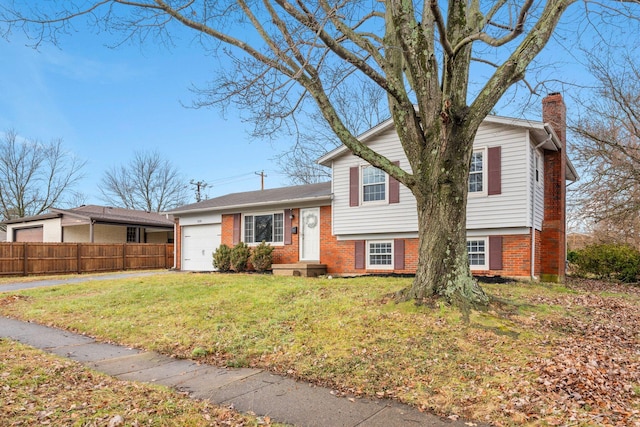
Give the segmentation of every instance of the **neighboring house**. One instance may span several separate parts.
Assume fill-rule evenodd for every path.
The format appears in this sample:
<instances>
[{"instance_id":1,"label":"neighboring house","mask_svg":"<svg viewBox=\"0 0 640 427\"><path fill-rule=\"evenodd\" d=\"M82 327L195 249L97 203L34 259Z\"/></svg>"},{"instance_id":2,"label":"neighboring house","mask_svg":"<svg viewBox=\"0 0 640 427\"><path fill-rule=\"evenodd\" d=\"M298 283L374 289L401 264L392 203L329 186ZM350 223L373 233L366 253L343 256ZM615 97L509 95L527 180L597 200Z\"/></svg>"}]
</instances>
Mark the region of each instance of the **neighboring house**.
<instances>
[{"instance_id":1,"label":"neighboring house","mask_svg":"<svg viewBox=\"0 0 640 427\"><path fill-rule=\"evenodd\" d=\"M4 231L0 230L0 242L6 242L6 231Z\"/></svg>"},{"instance_id":2,"label":"neighboring house","mask_svg":"<svg viewBox=\"0 0 640 427\"><path fill-rule=\"evenodd\" d=\"M174 220L168 215L135 210L99 206L94 205L85 205L72 209L60 209L52 208L49 213L10 220L3 222L7 228L7 242L68 242L81 243L85 242L98 243L173 243Z\"/></svg>"},{"instance_id":3,"label":"neighboring house","mask_svg":"<svg viewBox=\"0 0 640 427\"><path fill-rule=\"evenodd\" d=\"M240 241L253 245L264 240L272 245L275 265L307 262L324 264L328 274L412 273L416 271L418 243L416 201L408 189L353 154L345 147L339 147L317 161L332 169L332 182L232 194L181 207L170 211L176 218L176 269L212 271L212 252L222 243L232 246ZM565 180L574 181L579 177L565 154L565 106L560 94L552 94L543 100L543 122L492 116L487 117L479 129L474 144L467 210L467 244L471 270L476 274L556 280L564 278L566 253ZM389 120L362 134L359 139L406 170L411 168L399 142L393 123Z\"/></svg>"}]
</instances>

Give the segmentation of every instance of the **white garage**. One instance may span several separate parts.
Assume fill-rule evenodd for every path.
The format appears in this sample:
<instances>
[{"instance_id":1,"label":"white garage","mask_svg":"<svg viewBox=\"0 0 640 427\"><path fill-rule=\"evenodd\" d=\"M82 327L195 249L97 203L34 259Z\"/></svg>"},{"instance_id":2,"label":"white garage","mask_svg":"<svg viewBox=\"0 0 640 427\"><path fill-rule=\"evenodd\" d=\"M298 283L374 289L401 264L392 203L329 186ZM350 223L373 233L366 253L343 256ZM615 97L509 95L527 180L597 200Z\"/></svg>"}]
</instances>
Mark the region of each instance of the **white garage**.
<instances>
[{"instance_id":1,"label":"white garage","mask_svg":"<svg viewBox=\"0 0 640 427\"><path fill-rule=\"evenodd\" d=\"M201 225L191 225L182 227L182 258L181 269L188 271L213 271L212 256L213 252L218 248L221 242L221 224L205 224Z\"/></svg>"}]
</instances>

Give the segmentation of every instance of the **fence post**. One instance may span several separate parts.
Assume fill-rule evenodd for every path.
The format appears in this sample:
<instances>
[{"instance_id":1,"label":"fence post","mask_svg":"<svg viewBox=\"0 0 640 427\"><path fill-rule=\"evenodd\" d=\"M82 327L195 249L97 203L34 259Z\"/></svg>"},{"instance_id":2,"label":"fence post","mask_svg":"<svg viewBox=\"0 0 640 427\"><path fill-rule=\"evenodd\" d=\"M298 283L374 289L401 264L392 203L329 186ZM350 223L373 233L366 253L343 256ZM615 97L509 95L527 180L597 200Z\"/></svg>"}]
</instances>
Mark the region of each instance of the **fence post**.
<instances>
[{"instance_id":1,"label":"fence post","mask_svg":"<svg viewBox=\"0 0 640 427\"><path fill-rule=\"evenodd\" d=\"M126 260L127 262L126 255L126 243L124 244L122 244L123 260L123 271L127 270Z\"/></svg>"},{"instance_id":2,"label":"fence post","mask_svg":"<svg viewBox=\"0 0 640 427\"><path fill-rule=\"evenodd\" d=\"M28 266L27 247L27 242L24 242L23 261L23 275L26 276L28 275Z\"/></svg>"},{"instance_id":3,"label":"fence post","mask_svg":"<svg viewBox=\"0 0 640 427\"><path fill-rule=\"evenodd\" d=\"M162 246L164 246L164 264L165 268L169 268L167 267L168 249L168 244L166 243Z\"/></svg>"},{"instance_id":4,"label":"fence post","mask_svg":"<svg viewBox=\"0 0 640 427\"><path fill-rule=\"evenodd\" d=\"M77 273L80 274L82 273L81 264L81 244L79 243L76 244L77 258Z\"/></svg>"}]
</instances>

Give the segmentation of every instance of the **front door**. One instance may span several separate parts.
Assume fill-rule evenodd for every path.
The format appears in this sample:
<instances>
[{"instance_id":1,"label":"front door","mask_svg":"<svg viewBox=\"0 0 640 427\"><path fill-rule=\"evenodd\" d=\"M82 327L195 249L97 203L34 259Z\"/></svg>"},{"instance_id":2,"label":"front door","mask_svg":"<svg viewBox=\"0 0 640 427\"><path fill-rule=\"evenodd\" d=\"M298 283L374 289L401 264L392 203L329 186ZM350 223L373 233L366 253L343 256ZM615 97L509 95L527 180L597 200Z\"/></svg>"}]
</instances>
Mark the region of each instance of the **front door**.
<instances>
[{"instance_id":1,"label":"front door","mask_svg":"<svg viewBox=\"0 0 640 427\"><path fill-rule=\"evenodd\" d=\"M300 209L300 261L314 261L318 262L320 259L320 209L318 208Z\"/></svg>"}]
</instances>

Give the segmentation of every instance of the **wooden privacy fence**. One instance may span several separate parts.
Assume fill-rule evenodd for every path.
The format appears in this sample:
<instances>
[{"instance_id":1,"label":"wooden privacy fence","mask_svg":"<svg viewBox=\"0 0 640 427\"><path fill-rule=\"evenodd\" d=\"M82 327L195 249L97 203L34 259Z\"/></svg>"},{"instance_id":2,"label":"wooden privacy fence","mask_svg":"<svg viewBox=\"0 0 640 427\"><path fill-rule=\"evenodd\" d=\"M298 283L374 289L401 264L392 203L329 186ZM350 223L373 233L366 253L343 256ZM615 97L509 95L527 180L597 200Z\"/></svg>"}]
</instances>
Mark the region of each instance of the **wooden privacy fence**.
<instances>
[{"instance_id":1,"label":"wooden privacy fence","mask_svg":"<svg viewBox=\"0 0 640 427\"><path fill-rule=\"evenodd\" d=\"M135 243L117 244L71 243L30 243L0 243L0 275L28 275L103 272L140 269L173 268L173 262L174 244L139 244Z\"/></svg>"}]
</instances>

